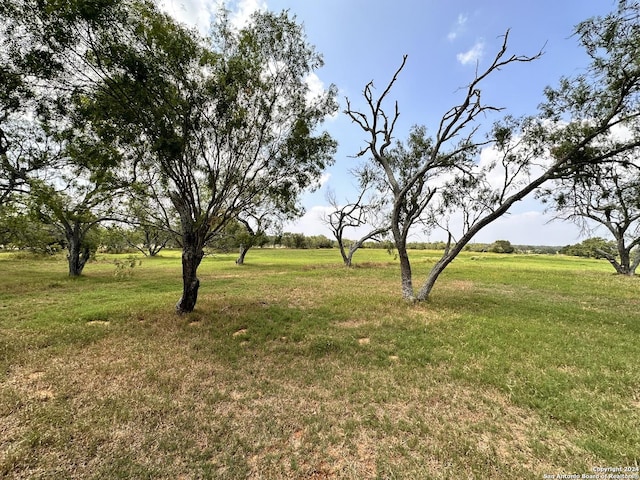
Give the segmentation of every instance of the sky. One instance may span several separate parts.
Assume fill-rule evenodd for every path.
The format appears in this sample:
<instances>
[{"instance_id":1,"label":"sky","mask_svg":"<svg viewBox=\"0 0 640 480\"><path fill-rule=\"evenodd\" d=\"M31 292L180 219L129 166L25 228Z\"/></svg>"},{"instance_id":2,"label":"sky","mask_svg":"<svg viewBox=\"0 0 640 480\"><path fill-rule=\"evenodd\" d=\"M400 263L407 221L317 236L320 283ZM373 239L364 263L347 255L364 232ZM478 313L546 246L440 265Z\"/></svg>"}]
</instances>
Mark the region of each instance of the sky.
<instances>
[{"instance_id":1,"label":"sky","mask_svg":"<svg viewBox=\"0 0 640 480\"><path fill-rule=\"evenodd\" d=\"M435 132L442 115L460 101L463 88L473 79L476 69L486 67L501 46L504 34L509 31L509 52L518 55L534 55L542 50L544 54L536 62L512 65L495 74L483 86L482 95L486 102L504 108L503 114L521 115L535 114L546 86L556 86L561 76L572 76L583 72L589 62L573 33L576 24L593 16L605 14L615 9L616 0L539 0L533 3L510 0L399 0L391 1L375 0L161 0L163 7L180 21L206 32L222 1L233 14L233 21L241 26L255 10L288 11L304 26L308 41L324 56L325 65L316 72L315 83L320 86L337 85L341 112L345 109L347 97L355 108L365 106L361 91L372 80L379 90L385 87L401 63L403 55L408 55L407 63L391 93L391 98L398 103L400 115L396 131L397 138L405 139L412 125L425 125L428 132ZM355 198L354 180L347 172L363 160L353 158L364 146L365 135L343 112L325 121L323 127L339 142L334 165L326 171L320 188L305 195L302 200L307 213L297 221L285 226L285 231L301 232L307 235L332 235L320 219L328 207L325 196L328 187L336 192L338 202ZM535 198L528 198L513 206L507 215L488 226L475 237L475 242L492 242L501 238L518 245L563 245L576 243L591 235L606 236L605 232L582 232L570 222L552 221L552 217ZM426 235L417 231L413 240L444 240L447 236L438 230ZM346 232L347 238L356 238L360 232ZM498 117L485 120L488 125Z\"/></svg>"}]
</instances>

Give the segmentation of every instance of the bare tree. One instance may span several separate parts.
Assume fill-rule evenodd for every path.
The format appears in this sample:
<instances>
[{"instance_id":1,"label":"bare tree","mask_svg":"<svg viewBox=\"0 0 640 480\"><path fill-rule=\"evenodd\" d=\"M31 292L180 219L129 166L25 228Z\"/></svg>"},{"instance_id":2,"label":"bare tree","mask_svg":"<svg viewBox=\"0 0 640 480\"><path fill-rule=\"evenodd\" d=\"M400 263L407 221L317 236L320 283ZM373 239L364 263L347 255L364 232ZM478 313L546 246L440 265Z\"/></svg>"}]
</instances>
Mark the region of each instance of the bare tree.
<instances>
[{"instance_id":1,"label":"bare tree","mask_svg":"<svg viewBox=\"0 0 640 480\"><path fill-rule=\"evenodd\" d=\"M406 144L399 142L393 145L394 132L400 113L397 101L391 113L387 113L384 104L407 61L406 56L381 95L375 99L373 82L368 83L363 92L368 109L367 113L354 110L348 100L346 113L368 136L367 145L358 155L370 154L383 182L387 185L393 199L391 218L391 228L400 261L403 297L407 299L426 299L428 292L423 291L416 297L413 287L411 266L407 249L407 240L411 229L420 219L440 188L436 181L441 182L445 175L455 172L461 173L463 179L472 178L473 158L487 141L477 139L478 126L474 124L478 116L501 109L481 102L480 83L493 73L510 64L530 62L538 58L542 53L532 56L506 56L508 33L504 36L502 47L486 70L477 72L473 81L467 86L462 102L449 110L442 118L434 139L427 137L425 127L414 127L410 133ZM442 270L451 261L443 260ZM446 255L452 251L447 247Z\"/></svg>"},{"instance_id":2,"label":"bare tree","mask_svg":"<svg viewBox=\"0 0 640 480\"><path fill-rule=\"evenodd\" d=\"M379 241L380 237L387 233L390 228L384 209L386 202L383 196L376 194L376 185L374 173L368 166L353 170L352 173L358 180L360 186L358 196L352 203L348 201L342 205L338 202L334 191L328 190L325 197L333 210L323 217L323 221L330 229L336 240L345 266L351 267L353 256L358 249L362 247L364 243L370 240ZM345 230L352 229L358 229L367 226L372 228L354 241L347 242L345 235Z\"/></svg>"},{"instance_id":3,"label":"bare tree","mask_svg":"<svg viewBox=\"0 0 640 480\"><path fill-rule=\"evenodd\" d=\"M529 63L540 57L541 53L531 56L506 56L508 33L504 37L502 46L486 70L479 71L466 89L462 102L444 114L433 138L427 137L423 127L414 127L405 143L392 143L399 110L397 103L389 115L383 105L406 62L406 57L381 95L374 99L372 82L365 87L364 96L368 109L367 113L354 110L348 102L346 114L368 135L367 145L359 155L370 154L381 179L385 181L394 201L391 220L392 231L400 259L403 297L410 300L426 300L439 276L467 244L480 230L506 213L512 205L538 189L549 180L567 177L589 165L613 162L624 152L632 151L640 146L638 123L639 116L640 66L636 61L638 46L637 12L640 5L621 2L620 9L603 20L598 18L588 20L577 27L581 42L593 60L588 73L569 79L562 79L558 89L548 88L539 118L514 119L509 117L495 125L490 135L481 140L477 138L478 127L474 122L480 115L501 110L481 102L480 83L504 66L515 63ZM410 263L405 242L412 226L424 215L435 226L442 226L448 233L448 244L442 257L435 263L422 287L415 293L413 288ZM447 220L455 210L463 217L464 229L456 239ZM477 156L481 149L494 147L497 160L487 165L480 165ZM622 140L613 141L611 130L627 125L631 134ZM496 171L501 172L502 180L496 183Z\"/></svg>"}]
</instances>

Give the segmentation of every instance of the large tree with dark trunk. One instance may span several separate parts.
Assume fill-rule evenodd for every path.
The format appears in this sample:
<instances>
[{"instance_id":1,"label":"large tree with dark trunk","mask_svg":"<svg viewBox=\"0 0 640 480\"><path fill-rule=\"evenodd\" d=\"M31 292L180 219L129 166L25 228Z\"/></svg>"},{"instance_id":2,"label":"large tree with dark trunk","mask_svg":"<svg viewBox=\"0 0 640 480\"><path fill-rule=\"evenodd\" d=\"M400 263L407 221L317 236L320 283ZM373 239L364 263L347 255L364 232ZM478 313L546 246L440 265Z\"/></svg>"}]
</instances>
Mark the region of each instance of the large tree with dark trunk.
<instances>
[{"instance_id":1,"label":"large tree with dark trunk","mask_svg":"<svg viewBox=\"0 0 640 480\"><path fill-rule=\"evenodd\" d=\"M158 172L160 196L169 200L179 215L182 252L183 293L175 308L180 313L190 312L195 308L200 283L196 272L204 256L204 246L231 220L265 196L277 199L279 205L294 205L300 193L314 183L331 160L335 144L328 134L316 131L319 124L336 109L333 90L311 93L307 79L323 61L307 42L301 27L286 14L263 13L254 15L250 25L238 31L233 29L222 13L213 28L213 37L208 42L183 28L148 4L135 4L136 14L128 18L118 35L94 49L94 57L110 72L106 82L86 97L87 112L100 127L103 137L144 147L147 152L135 165L137 171Z\"/></svg>"},{"instance_id":2,"label":"large tree with dark trunk","mask_svg":"<svg viewBox=\"0 0 640 480\"><path fill-rule=\"evenodd\" d=\"M118 209L120 200L128 186L129 180L118 177L122 157L118 151L103 143L89 138L78 132L63 132L57 141L51 141L47 151L57 158L54 169L52 159L45 162L49 167L31 173L27 181L29 191L19 197L29 208L33 217L56 229L64 239L67 250L68 270L70 276L79 276L98 246L95 231L101 222L119 219Z\"/></svg>"}]
</instances>

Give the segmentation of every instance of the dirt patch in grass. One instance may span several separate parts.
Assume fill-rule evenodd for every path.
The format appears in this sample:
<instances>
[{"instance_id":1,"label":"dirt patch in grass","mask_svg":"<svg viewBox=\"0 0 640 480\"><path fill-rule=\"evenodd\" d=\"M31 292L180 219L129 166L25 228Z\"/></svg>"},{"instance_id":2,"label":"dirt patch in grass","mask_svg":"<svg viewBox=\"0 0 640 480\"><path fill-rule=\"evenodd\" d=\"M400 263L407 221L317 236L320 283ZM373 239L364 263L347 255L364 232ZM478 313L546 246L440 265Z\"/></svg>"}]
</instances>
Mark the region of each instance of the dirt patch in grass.
<instances>
[{"instance_id":1,"label":"dirt patch in grass","mask_svg":"<svg viewBox=\"0 0 640 480\"><path fill-rule=\"evenodd\" d=\"M372 321L368 319L350 319L342 321L336 322L335 325L340 328L351 329L356 329L368 326L372 326Z\"/></svg>"},{"instance_id":2,"label":"dirt patch in grass","mask_svg":"<svg viewBox=\"0 0 640 480\"><path fill-rule=\"evenodd\" d=\"M471 281L463 280L453 280L443 284L441 287L451 289L458 291L469 291L475 289L475 282Z\"/></svg>"}]
</instances>

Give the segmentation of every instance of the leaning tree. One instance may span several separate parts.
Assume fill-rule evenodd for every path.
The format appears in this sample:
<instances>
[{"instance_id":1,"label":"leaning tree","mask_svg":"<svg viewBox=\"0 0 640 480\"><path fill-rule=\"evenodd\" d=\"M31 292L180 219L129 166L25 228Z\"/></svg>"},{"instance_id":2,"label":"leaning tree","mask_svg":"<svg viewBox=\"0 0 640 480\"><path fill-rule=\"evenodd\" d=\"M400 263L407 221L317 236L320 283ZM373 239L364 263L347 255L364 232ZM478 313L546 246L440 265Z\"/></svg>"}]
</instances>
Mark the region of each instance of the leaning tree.
<instances>
[{"instance_id":1,"label":"leaning tree","mask_svg":"<svg viewBox=\"0 0 640 480\"><path fill-rule=\"evenodd\" d=\"M640 31L638 24L640 5L621 1L617 10L604 18L592 18L578 25L576 32L591 61L586 73L561 80L559 87L546 89L539 116L521 119L506 118L495 124L489 136L481 141L476 136L478 127L472 123L480 114L498 109L481 102L480 83L501 67L515 62L529 62L538 57L506 56L507 35L501 49L487 69L479 72L469 85L461 102L443 115L433 138L426 135L425 128L416 127L410 133L407 141L393 144L394 131L399 114L398 104L389 111L385 103L404 63L378 98L374 97L372 83L365 87L366 110L360 112L348 104L347 113L367 135L367 144L360 154L368 154L393 198L392 231L400 259L403 297L410 300L426 300L439 276L465 246L480 230L506 213L512 205L534 192L550 180L567 177L587 166L614 162L625 152L632 152L640 146L639 114L640 66ZM450 240L442 256L433 266L421 288L414 292L406 240L410 230L420 219L446 229ZM461 233L457 237L447 219L456 211L463 224ZM493 160L484 163L478 157L480 150L493 148ZM616 136L611 133L623 126L628 135Z\"/></svg>"},{"instance_id":2,"label":"leaning tree","mask_svg":"<svg viewBox=\"0 0 640 480\"><path fill-rule=\"evenodd\" d=\"M372 167L377 174L377 183L385 185L392 201L390 226L400 262L403 297L410 300L423 300L427 298L431 287L427 283L417 295L414 290L411 267L407 246L410 231L417 223L427 221L427 209L432 207L440 194L446 196L453 186L459 185L468 190L475 189L481 182L483 173L476 171L475 158L481 147L487 144L487 140L478 136L478 127L474 122L483 115L500 109L482 102L480 86L490 76L509 64L534 61L540 54L533 56L507 56L508 31L504 38L502 46L490 65L483 71L478 71L474 79L467 87L461 102L444 114L433 138L427 135L427 129L422 126L413 127L406 141L394 141L396 124L400 114L397 101L389 112L386 104L391 91L407 61L407 55L379 97L375 98L373 81L366 85L364 92L366 106L364 111L356 110L348 100L346 114L367 134L366 146L359 152L358 156L370 155ZM433 269L439 269L437 276L464 246L462 238L452 248L451 235L443 257Z\"/></svg>"}]
</instances>

